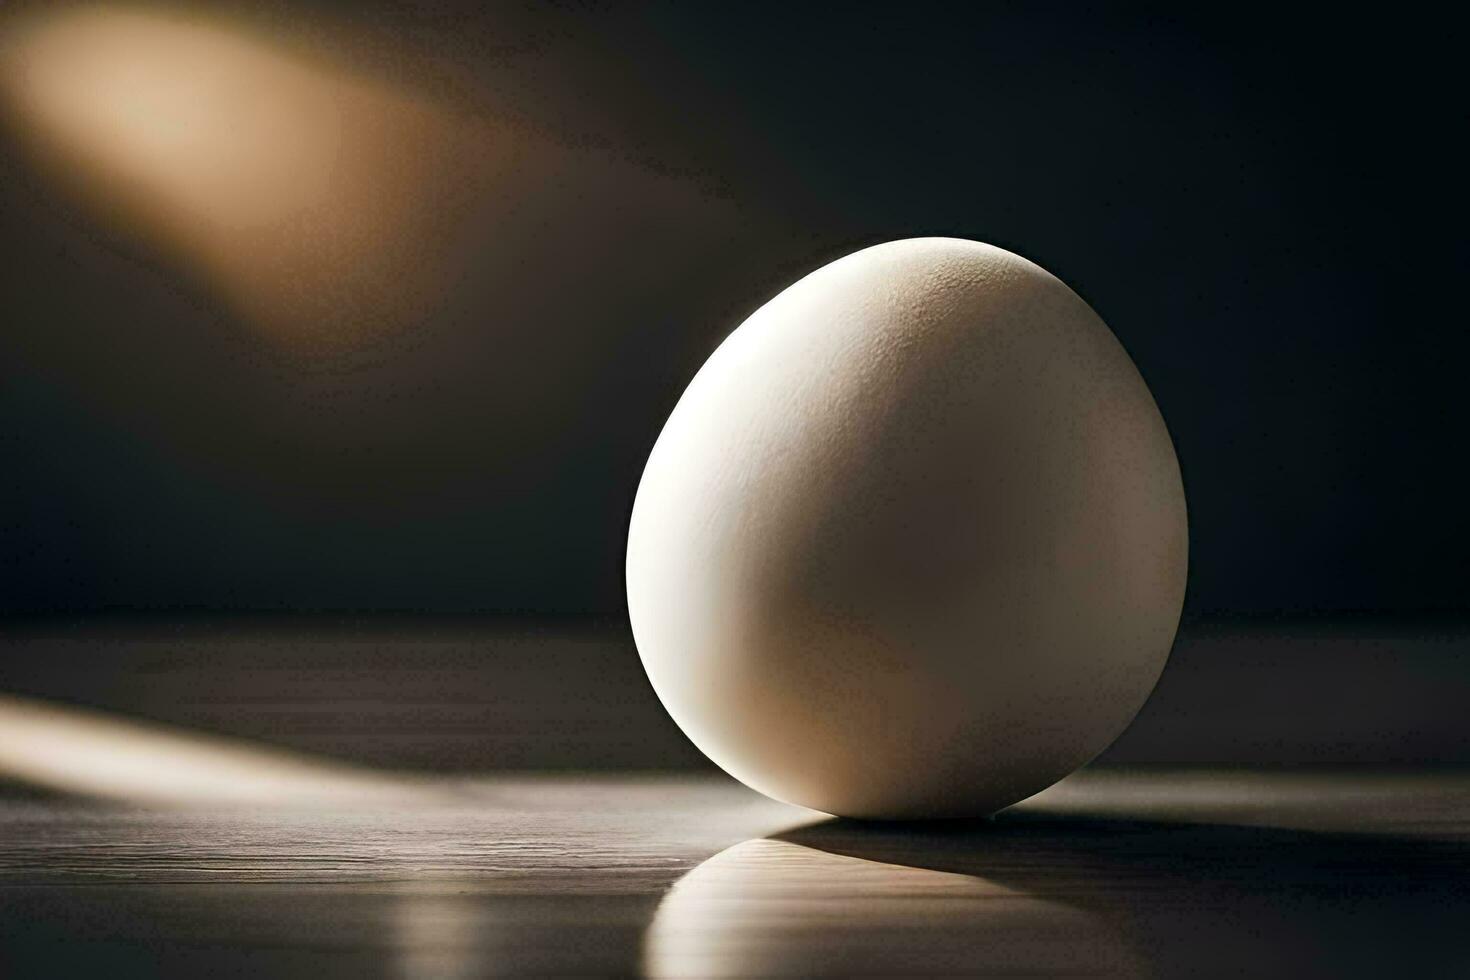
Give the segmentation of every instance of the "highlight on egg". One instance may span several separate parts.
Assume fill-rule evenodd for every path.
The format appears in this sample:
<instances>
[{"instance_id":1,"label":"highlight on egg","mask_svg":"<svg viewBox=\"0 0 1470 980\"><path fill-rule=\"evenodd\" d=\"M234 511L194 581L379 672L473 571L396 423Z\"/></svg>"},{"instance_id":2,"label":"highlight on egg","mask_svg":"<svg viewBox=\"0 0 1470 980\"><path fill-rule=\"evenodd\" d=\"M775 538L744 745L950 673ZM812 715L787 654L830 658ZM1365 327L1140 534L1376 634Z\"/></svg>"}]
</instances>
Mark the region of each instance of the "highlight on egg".
<instances>
[{"instance_id":1,"label":"highlight on egg","mask_svg":"<svg viewBox=\"0 0 1470 980\"><path fill-rule=\"evenodd\" d=\"M784 290L741 324L704 364L672 412L647 462L632 514L627 555L628 604L637 647L653 687L674 720L707 756L737 779L774 798L843 816L870 818L966 817L987 814L1032 795L1095 757L1125 729L1157 682L1178 626L1187 569L1186 507L1179 467L1164 421L1136 367L1098 315L1058 278L1018 255L977 241L924 237L876 245L827 264Z\"/></svg>"}]
</instances>

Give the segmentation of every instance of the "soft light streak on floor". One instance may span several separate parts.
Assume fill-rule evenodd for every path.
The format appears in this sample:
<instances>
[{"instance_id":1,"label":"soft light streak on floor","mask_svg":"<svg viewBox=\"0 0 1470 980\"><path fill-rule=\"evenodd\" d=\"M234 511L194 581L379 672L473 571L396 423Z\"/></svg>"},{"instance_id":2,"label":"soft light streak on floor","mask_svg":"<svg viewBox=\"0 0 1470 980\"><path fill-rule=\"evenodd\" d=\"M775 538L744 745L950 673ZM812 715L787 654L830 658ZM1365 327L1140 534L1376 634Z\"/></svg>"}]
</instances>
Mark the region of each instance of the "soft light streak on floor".
<instances>
[{"instance_id":1,"label":"soft light streak on floor","mask_svg":"<svg viewBox=\"0 0 1470 980\"><path fill-rule=\"evenodd\" d=\"M1470 779L1462 768L1442 770L1299 766L1295 767L1238 768L1129 767L1082 770L1006 813L1064 821L1109 820L1148 821L1163 824L1235 826L1346 834L1385 833L1433 836L1444 829L1446 815L1460 821L1470 810Z\"/></svg>"},{"instance_id":2,"label":"soft light streak on floor","mask_svg":"<svg viewBox=\"0 0 1470 980\"><path fill-rule=\"evenodd\" d=\"M0 778L54 791L141 804L172 806L355 806L395 802L402 804L422 798L425 792L416 779L357 768L252 743L114 717L89 710L0 694Z\"/></svg>"},{"instance_id":3,"label":"soft light streak on floor","mask_svg":"<svg viewBox=\"0 0 1470 980\"><path fill-rule=\"evenodd\" d=\"M391 924L399 976L407 980L428 977L456 980L480 977L493 973L498 962L496 946L514 938L505 934L510 931L477 896L462 889L446 888L440 882L409 882L400 883L393 891L398 900L393 907Z\"/></svg>"}]
</instances>

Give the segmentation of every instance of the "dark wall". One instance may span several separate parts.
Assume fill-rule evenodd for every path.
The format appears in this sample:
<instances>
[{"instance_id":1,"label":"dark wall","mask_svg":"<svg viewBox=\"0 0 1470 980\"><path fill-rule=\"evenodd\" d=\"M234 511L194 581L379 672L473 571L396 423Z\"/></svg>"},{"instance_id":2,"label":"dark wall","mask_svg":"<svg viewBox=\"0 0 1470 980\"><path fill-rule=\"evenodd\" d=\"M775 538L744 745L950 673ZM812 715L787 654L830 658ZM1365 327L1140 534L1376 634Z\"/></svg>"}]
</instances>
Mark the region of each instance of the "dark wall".
<instances>
[{"instance_id":1,"label":"dark wall","mask_svg":"<svg viewBox=\"0 0 1470 980\"><path fill-rule=\"evenodd\" d=\"M697 4L472 8L387 4L319 6L220 6L221 23L445 110L520 154L490 178L474 168L475 141L431 171L408 264L453 267L432 296L362 342L301 348L264 334L183 249L111 216L86 175L61 180L12 112L0 126L0 611L18 615L103 609L338 609L618 614L625 521L644 457L684 383L722 336L788 281L849 250L887 239L936 233L982 239L1020 252L1059 274L1099 311L1135 358L1172 429L1184 470L1192 523L1192 612L1463 611L1470 528L1458 458L1464 453L1463 176L1453 25L1405 12L1385 18L1228 5L1173 11L1135 7ZM344 323L377 300L343 297Z\"/></svg>"}]
</instances>

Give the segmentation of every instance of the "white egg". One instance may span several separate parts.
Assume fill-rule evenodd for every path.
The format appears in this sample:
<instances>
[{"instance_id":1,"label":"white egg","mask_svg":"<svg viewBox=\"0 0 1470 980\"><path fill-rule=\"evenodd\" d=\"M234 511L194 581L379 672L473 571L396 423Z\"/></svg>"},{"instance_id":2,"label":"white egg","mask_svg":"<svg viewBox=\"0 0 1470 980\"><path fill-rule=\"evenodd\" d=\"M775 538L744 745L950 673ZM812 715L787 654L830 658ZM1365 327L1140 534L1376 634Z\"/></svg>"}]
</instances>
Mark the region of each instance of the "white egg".
<instances>
[{"instance_id":1,"label":"white egg","mask_svg":"<svg viewBox=\"0 0 1470 980\"><path fill-rule=\"evenodd\" d=\"M1187 564L1186 510L1178 463L1163 420L1130 358L1094 311L1056 277L1014 253L972 241L932 238L891 242L853 253L802 278L754 313L713 354L685 391L651 452L634 505L627 554L628 603L635 639L651 683L672 717L701 750L734 777L773 798L852 818L981 816L1034 794L1094 757L1124 730L1151 691L1167 659L1181 611Z\"/></svg>"}]
</instances>

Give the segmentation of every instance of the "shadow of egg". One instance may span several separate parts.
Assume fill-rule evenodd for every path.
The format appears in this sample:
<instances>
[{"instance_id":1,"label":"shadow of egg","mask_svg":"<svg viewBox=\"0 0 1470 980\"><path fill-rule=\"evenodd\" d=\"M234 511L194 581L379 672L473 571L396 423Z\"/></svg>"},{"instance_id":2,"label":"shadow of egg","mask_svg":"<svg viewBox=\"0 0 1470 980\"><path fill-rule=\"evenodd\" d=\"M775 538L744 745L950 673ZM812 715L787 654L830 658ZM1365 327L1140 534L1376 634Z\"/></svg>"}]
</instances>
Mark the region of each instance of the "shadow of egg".
<instances>
[{"instance_id":1,"label":"shadow of egg","mask_svg":"<svg viewBox=\"0 0 1470 980\"><path fill-rule=\"evenodd\" d=\"M1459 976L1470 956L1463 938L1470 853L1463 839L1412 813L1408 825L1359 830L1309 829L1286 808L1277 816L1299 827L1263 826L1199 808L1149 816L1146 798L1127 818L1087 816L1054 793L987 821L921 825L829 819L730 847L692 870L666 894L645 934L644 967L651 976L1084 974L1110 976L1238 975L1375 977L1388 975ZM1100 804L1110 802L1104 786L1083 784L1073 795ZM1320 782L1311 789L1323 811L1330 810L1333 785ZM1377 799L1395 800L1394 787L1379 786Z\"/></svg>"}]
</instances>

